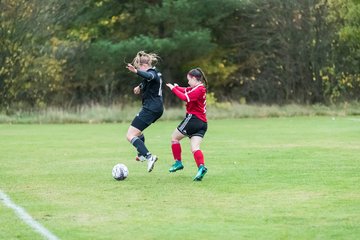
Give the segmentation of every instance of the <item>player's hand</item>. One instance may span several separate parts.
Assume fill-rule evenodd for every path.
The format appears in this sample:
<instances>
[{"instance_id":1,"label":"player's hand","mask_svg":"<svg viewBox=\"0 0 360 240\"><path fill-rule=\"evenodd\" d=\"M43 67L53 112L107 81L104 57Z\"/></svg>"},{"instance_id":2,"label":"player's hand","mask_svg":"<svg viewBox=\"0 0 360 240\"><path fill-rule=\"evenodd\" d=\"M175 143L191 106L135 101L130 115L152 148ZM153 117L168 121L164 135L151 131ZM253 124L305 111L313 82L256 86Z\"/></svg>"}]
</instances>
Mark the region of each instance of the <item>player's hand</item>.
<instances>
[{"instance_id":1,"label":"player's hand","mask_svg":"<svg viewBox=\"0 0 360 240\"><path fill-rule=\"evenodd\" d=\"M176 85L177 87L177 84L174 85L170 83L167 83L166 86L170 88L171 91Z\"/></svg>"},{"instance_id":2,"label":"player's hand","mask_svg":"<svg viewBox=\"0 0 360 240\"><path fill-rule=\"evenodd\" d=\"M132 65L131 64L127 64L126 68L130 71L136 73L137 73L137 69Z\"/></svg>"},{"instance_id":3,"label":"player's hand","mask_svg":"<svg viewBox=\"0 0 360 240\"><path fill-rule=\"evenodd\" d=\"M141 91L140 86L138 86L133 89L134 94L140 94Z\"/></svg>"}]
</instances>

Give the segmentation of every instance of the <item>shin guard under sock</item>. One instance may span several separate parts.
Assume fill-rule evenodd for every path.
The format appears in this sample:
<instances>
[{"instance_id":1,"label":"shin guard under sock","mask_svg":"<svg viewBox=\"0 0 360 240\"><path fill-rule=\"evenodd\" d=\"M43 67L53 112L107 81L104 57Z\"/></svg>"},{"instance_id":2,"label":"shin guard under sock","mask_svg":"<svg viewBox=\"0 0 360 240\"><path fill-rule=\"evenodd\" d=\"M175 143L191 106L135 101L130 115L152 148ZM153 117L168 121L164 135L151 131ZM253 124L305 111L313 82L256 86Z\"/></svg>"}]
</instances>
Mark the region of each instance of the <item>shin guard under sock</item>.
<instances>
[{"instance_id":1,"label":"shin guard under sock","mask_svg":"<svg viewBox=\"0 0 360 240\"><path fill-rule=\"evenodd\" d=\"M198 167L201 165L204 165L204 158L203 154L201 150L197 150L193 152L194 158Z\"/></svg>"},{"instance_id":2,"label":"shin guard under sock","mask_svg":"<svg viewBox=\"0 0 360 240\"><path fill-rule=\"evenodd\" d=\"M172 141L172 145L171 146L174 159L175 160L181 161L181 146L179 141Z\"/></svg>"},{"instance_id":3,"label":"shin guard under sock","mask_svg":"<svg viewBox=\"0 0 360 240\"><path fill-rule=\"evenodd\" d=\"M150 154L143 141L138 137L134 137L131 141L131 143L137 150L141 155L145 157Z\"/></svg>"}]
</instances>

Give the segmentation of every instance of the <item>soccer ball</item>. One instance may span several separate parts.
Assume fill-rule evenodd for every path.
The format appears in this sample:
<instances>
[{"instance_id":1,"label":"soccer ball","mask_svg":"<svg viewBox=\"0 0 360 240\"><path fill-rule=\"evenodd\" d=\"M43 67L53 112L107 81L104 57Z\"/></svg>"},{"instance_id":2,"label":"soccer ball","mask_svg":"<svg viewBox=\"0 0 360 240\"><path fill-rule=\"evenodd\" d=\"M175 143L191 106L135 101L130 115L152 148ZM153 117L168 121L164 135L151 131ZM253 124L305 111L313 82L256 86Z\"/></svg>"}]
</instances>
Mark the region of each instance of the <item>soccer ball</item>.
<instances>
[{"instance_id":1,"label":"soccer ball","mask_svg":"<svg viewBox=\"0 0 360 240\"><path fill-rule=\"evenodd\" d=\"M123 164L119 163L120 164L117 164L113 167L112 171L112 175L114 179L119 180L123 180L127 178L129 172L127 167Z\"/></svg>"}]
</instances>

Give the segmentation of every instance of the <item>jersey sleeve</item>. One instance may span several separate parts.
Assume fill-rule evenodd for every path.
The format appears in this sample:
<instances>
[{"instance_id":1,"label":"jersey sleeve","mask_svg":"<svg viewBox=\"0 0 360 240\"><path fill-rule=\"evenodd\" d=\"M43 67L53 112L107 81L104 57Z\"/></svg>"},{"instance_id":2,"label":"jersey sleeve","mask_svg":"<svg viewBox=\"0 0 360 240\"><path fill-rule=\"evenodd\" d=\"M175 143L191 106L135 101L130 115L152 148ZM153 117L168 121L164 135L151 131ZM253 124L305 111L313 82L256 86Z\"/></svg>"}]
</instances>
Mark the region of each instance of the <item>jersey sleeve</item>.
<instances>
[{"instance_id":1,"label":"jersey sleeve","mask_svg":"<svg viewBox=\"0 0 360 240\"><path fill-rule=\"evenodd\" d=\"M186 89L185 87L181 87L176 85L175 87L177 88L177 91L178 89L181 93L185 93Z\"/></svg>"},{"instance_id":2,"label":"jersey sleeve","mask_svg":"<svg viewBox=\"0 0 360 240\"><path fill-rule=\"evenodd\" d=\"M174 87L172 90L177 97L184 101L189 102L198 100L201 96L202 98L204 94L204 89L202 88L197 88L189 90L188 88L178 89L181 87ZM184 92L181 91L184 90Z\"/></svg>"},{"instance_id":3,"label":"jersey sleeve","mask_svg":"<svg viewBox=\"0 0 360 240\"><path fill-rule=\"evenodd\" d=\"M187 97L186 99L185 93L185 89L183 92L180 88L180 87L177 86L173 88L172 91L177 97L183 101L186 101Z\"/></svg>"},{"instance_id":4,"label":"jersey sleeve","mask_svg":"<svg viewBox=\"0 0 360 240\"><path fill-rule=\"evenodd\" d=\"M145 89L144 88L144 84L145 86L144 82L142 82L137 86L140 87L141 90Z\"/></svg>"},{"instance_id":5,"label":"jersey sleeve","mask_svg":"<svg viewBox=\"0 0 360 240\"><path fill-rule=\"evenodd\" d=\"M146 71L137 70L137 75L149 81L153 80L157 78L157 74L156 72L152 70L148 71L144 72Z\"/></svg>"}]
</instances>

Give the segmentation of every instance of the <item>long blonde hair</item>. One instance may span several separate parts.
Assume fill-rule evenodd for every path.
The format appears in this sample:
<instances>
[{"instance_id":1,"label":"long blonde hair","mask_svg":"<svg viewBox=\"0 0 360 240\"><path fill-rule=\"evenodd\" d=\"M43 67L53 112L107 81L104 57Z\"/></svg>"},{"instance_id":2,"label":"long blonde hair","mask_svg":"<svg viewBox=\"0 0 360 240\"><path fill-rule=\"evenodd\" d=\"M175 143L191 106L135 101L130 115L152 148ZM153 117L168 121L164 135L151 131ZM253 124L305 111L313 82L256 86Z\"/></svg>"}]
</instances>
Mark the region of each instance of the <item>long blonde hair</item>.
<instances>
[{"instance_id":1,"label":"long blonde hair","mask_svg":"<svg viewBox=\"0 0 360 240\"><path fill-rule=\"evenodd\" d=\"M144 51L139 51L136 55L131 64L137 68L141 65L143 64L147 64L151 67L156 65L158 62L160 58L156 53L147 53Z\"/></svg>"}]
</instances>

